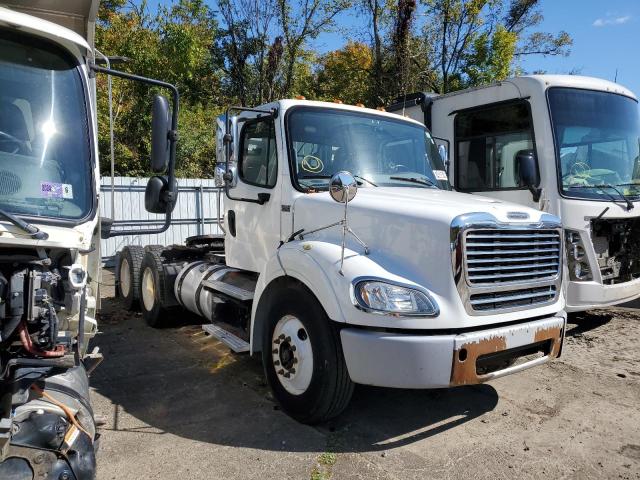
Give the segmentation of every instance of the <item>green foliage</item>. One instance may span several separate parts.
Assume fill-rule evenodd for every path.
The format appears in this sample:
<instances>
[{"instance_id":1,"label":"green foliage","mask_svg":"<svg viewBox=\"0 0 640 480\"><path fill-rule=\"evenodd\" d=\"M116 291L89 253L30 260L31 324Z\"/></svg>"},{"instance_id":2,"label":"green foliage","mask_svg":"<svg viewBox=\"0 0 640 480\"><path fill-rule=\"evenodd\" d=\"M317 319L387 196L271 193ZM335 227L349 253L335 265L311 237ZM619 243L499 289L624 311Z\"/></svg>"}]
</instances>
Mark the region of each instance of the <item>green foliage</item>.
<instances>
[{"instance_id":1,"label":"green foliage","mask_svg":"<svg viewBox=\"0 0 640 480\"><path fill-rule=\"evenodd\" d=\"M101 6L96 34L97 49L107 55L116 55L130 58L129 62L117 68L144 76L161 79L177 85L181 93L180 118L180 140L178 144L178 171L189 175L212 176L214 153L214 118L220 111L218 104L220 80L217 72L212 67L213 41L218 28L212 11L200 0L181 0L170 7L162 7L154 18L147 15L144 2L138 9L127 9L124 0L113 0ZM115 174L120 175L149 175L147 162L150 154L150 131L152 98L154 93L170 94L140 83L114 78L112 84L115 148ZM107 79L100 75L97 80L98 95L100 164L103 172L110 171Z\"/></svg>"},{"instance_id":2,"label":"green foliage","mask_svg":"<svg viewBox=\"0 0 640 480\"><path fill-rule=\"evenodd\" d=\"M370 96L370 74L372 67L373 57L371 49L368 45L358 42L349 42L342 49L330 52L320 58L316 82L317 84L316 91L319 99L327 100L340 99L349 104L365 103Z\"/></svg>"},{"instance_id":3,"label":"green foliage","mask_svg":"<svg viewBox=\"0 0 640 480\"><path fill-rule=\"evenodd\" d=\"M215 156L215 118L229 105L258 105L277 99L302 95L309 99L332 100L338 98L349 104L363 103L371 107L385 105L400 94L429 90L444 92L499 80L522 71L518 60L527 55L567 55L572 41L566 32L550 33L536 30L543 18L538 0L352 0L218 0L215 12L205 0L174 0L159 7L157 13L150 15L146 0L101 0L96 34L96 49L107 55L128 57L130 61L115 68L176 84L181 95L177 170L180 176L209 177L213 175ZM112 84L115 146L115 174L148 176L152 96L156 93L169 94L139 83L114 78ZM371 44L351 40L335 51L319 53L313 42L323 33L338 30L341 15L346 13L359 16L370 31ZM98 129L101 167L104 174L110 171L107 78L98 75ZM347 38L367 38L366 32L358 31L348 33Z\"/></svg>"},{"instance_id":4,"label":"green foliage","mask_svg":"<svg viewBox=\"0 0 640 480\"><path fill-rule=\"evenodd\" d=\"M505 79L510 75L517 42L517 34L506 30L504 26L500 25L491 35L486 31L476 37L471 51L465 59L465 64L463 70L468 79L469 85L479 85Z\"/></svg>"}]
</instances>

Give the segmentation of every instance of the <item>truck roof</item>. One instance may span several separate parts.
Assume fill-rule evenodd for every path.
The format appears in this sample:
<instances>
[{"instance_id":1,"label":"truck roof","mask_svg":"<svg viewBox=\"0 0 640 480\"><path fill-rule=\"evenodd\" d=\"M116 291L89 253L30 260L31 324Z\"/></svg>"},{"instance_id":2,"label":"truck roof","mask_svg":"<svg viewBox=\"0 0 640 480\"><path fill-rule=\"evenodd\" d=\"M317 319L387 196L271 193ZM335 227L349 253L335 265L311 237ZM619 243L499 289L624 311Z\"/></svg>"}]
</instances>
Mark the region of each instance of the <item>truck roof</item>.
<instances>
[{"instance_id":1,"label":"truck roof","mask_svg":"<svg viewBox=\"0 0 640 480\"><path fill-rule=\"evenodd\" d=\"M70 43L90 51L94 38L94 28L99 0L0 0L0 24L8 24L39 35L61 40L61 43Z\"/></svg>"},{"instance_id":2,"label":"truck roof","mask_svg":"<svg viewBox=\"0 0 640 480\"><path fill-rule=\"evenodd\" d=\"M417 105L422 105L428 100L436 101L440 99L453 97L471 92L493 87L497 85L509 84L517 88L525 84L537 84L541 89L545 89L549 87L566 87L611 92L629 97L637 101L636 95L630 90L619 84L603 79L593 77L573 75L552 75L543 74L539 75L527 75L509 78L504 80L484 85L451 92L444 94L438 94L431 92L419 92L396 98L394 102L385 109L391 112L396 112L404 107L407 108Z\"/></svg>"},{"instance_id":3,"label":"truck roof","mask_svg":"<svg viewBox=\"0 0 640 480\"><path fill-rule=\"evenodd\" d=\"M542 84L546 87L567 87L594 90L611 92L630 97L637 100L636 96L632 91L621 85L608 80L594 77L575 75L551 75L546 74L542 75L530 75L519 77L515 77L507 80L515 83L524 82L534 82Z\"/></svg>"},{"instance_id":4,"label":"truck roof","mask_svg":"<svg viewBox=\"0 0 640 480\"><path fill-rule=\"evenodd\" d=\"M354 112L360 112L379 116L389 118L393 120L398 120L398 115L382 110L341 103L309 100L287 99L283 99L278 102L283 109L287 109L298 106L304 106L329 108ZM410 118L400 116L405 121L419 125L423 128L423 124Z\"/></svg>"}]
</instances>

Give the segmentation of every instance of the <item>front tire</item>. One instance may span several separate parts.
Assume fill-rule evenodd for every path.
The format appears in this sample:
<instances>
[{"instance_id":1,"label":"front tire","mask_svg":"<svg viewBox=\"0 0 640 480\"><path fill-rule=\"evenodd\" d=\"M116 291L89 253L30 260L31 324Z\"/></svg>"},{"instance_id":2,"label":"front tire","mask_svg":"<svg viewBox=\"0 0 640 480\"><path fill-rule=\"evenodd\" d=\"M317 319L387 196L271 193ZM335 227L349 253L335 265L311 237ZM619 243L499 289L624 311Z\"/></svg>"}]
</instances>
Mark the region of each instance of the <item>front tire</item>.
<instances>
[{"instance_id":1,"label":"front tire","mask_svg":"<svg viewBox=\"0 0 640 480\"><path fill-rule=\"evenodd\" d=\"M354 385L349 376L342 351L338 330L315 297L304 286L292 285L279 291L268 314L262 348L262 358L266 377L275 398L285 412L295 419L303 423L312 424L328 420L337 416L346 408L352 396Z\"/></svg>"}]
</instances>

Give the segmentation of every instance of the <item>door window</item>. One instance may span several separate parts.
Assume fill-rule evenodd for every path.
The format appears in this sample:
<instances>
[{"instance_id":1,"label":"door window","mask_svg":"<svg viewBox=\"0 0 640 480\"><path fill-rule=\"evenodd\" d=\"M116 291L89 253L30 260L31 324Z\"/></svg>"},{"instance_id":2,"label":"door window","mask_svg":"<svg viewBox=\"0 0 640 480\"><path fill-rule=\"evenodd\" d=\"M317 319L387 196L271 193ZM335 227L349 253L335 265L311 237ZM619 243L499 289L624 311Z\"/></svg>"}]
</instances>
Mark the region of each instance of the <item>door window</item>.
<instances>
[{"instance_id":1,"label":"door window","mask_svg":"<svg viewBox=\"0 0 640 480\"><path fill-rule=\"evenodd\" d=\"M277 159L274 122L271 118L262 120L249 121L244 127L242 131L241 142L241 155L239 167L240 177L247 184L268 188L273 188L277 180Z\"/></svg>"},{"instance_id":2,"label":"door window","mask_svg":"<svg viewBox=\"0 0 640 480\"><path fill-rule=\"evenodd\" d=\"M520 184L516 156L519 151L534 149L533 131L527 103L521 102L491 106L458 113L455 120L456 170L456 185L459 190L474 191L486 191L516 189L524 188Z\"/></svg>"}]
</instances>

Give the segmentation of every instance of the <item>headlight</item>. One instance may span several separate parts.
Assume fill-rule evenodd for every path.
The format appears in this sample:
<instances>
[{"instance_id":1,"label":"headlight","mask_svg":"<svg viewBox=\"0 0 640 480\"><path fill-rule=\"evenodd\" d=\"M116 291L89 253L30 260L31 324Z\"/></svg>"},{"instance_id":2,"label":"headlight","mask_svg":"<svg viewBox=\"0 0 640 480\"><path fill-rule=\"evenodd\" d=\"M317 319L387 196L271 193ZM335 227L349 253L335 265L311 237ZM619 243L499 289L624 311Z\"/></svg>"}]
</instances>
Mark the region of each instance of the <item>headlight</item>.
<instances>
[{"instance_id":1,"label":"headlight","mask_svg":"<svg viewBox=\"0 0 640 480\"><path fill-rule=\"evenodd\" d=\"M589 267L586 251L579 232L572 230L566 230L565 235L569 272L571 281L589 281L593 279L592 273Z\"/></svg>"},{"instance_id":2,"label":"headlight","mask_svg":"<svg viewBox=\"0 0 640 480\"><path fill-rule=\"evenodd\" d=\"M355 284L354 289L354 296L358 306L366 310L382 313L399 315L432 316L436 316L440 313L436 302L425 292L412 288L397 285L376 280L363 280Z\"/></svg>"}]
</instances>

